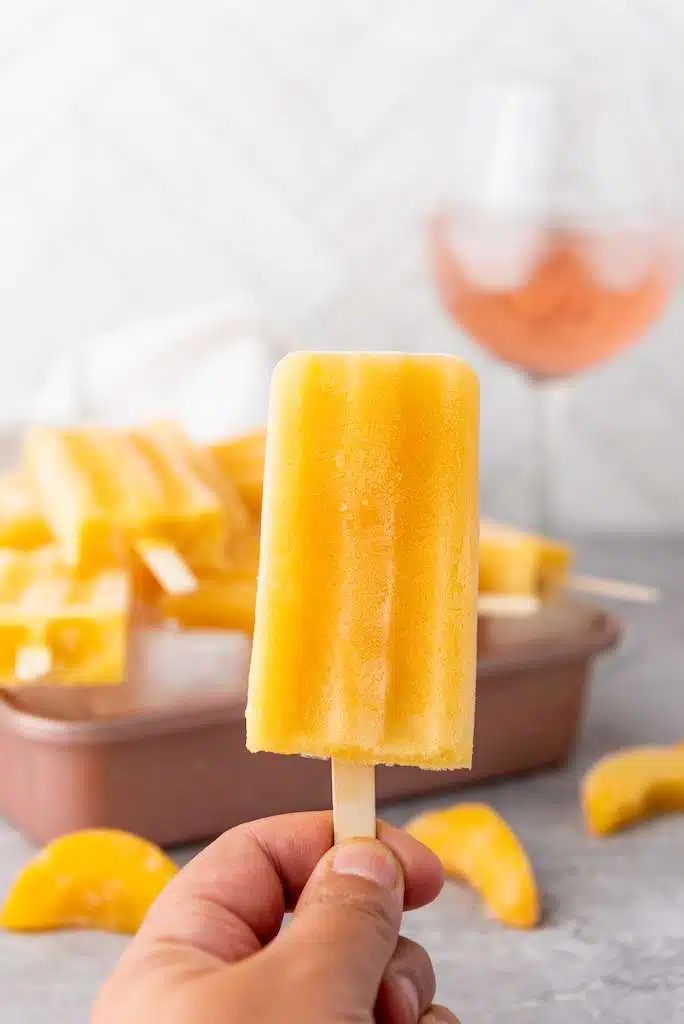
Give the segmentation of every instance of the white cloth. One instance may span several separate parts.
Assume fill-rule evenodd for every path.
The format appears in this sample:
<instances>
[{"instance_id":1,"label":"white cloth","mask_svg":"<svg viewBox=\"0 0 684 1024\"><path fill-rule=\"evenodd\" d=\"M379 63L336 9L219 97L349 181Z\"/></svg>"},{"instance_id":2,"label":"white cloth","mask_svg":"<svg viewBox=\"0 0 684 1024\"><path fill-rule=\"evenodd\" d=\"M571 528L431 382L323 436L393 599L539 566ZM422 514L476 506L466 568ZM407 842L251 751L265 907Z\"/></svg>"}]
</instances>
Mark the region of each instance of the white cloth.
<instances>
[{"instance_id":1,"label":"white cloth","mask_svg":"<svg viewBox=\"0 0 684 1024\"><path fill-rule=\"evenodd\" d=\"M277 344L266 339L255 311L246 300L237 300L155 320L145 321L95 340L87 351L62 357L48 371L30 410L30 421L57 424L88 421L124 426L160 418L172 418L183 424L195 441L206 442L258 428L266 423L269 383L272 370L280 354Z\"/></svg>"}]
</instances>

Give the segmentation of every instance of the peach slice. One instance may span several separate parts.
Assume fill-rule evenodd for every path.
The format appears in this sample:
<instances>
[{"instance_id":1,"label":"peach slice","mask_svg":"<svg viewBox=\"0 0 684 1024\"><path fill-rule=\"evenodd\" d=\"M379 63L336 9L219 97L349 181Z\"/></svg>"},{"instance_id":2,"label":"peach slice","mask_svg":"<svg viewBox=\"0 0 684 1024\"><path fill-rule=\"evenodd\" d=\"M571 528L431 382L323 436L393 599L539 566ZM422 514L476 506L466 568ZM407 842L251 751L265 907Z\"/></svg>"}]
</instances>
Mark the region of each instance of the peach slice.
<instances>
[{"instance_id":1,"label":"peach slice","mask_svg":"<svg viewBox=\"0 0 684 1024\"><path fill-rule=\"evenodd\" d=\"M155 845L133 834L110 829L89 829L64 835L50 843L22 869L9 892L0 913L0 924L9 930L34 931L81 927L133 934L138 929L150 905L178 870L174 863Z\"/></svg>"},{"instance_id":2,"label":"peach slice","mask_svg":"<svg viewBox=\"0 0 684 1024\"><path fill-rule=\"evenodd\" d=\"M681 744L674 746L648 746L629 748L607 755L601 759L586 773L581 785L581 799L586 829L596 835L606 835L658 814L684 810L684 748Z\"/></svg>"},{"instance_id":3,"label":"peach slice","mask_svg":"<svg viewBox=\"0 0 684 1024\"><path fill-rule=\"evenodd\" d=\"M428 813L415 818L405 826L408 832L431 849L440 859L446 873L465 880L481 895L493 916L503 923L512 927L524 929L535 927L540 917L540 899L532 867L522 845L503 818L492 808L485 804L464 803L445 810Z\"/></svg>"}]
</instances>

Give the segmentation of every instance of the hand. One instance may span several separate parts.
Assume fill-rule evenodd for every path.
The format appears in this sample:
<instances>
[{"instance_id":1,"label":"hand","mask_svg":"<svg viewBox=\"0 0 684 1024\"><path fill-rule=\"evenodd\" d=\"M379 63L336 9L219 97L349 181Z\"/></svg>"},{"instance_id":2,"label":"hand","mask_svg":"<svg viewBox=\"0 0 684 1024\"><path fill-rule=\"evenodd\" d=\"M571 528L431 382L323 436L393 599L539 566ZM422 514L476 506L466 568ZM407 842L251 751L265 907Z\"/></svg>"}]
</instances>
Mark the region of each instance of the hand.
<instances>
[{"instance_id":1,"label":"hand","mask_svg":"<svg viewBox=\"0 0 684 1024\"><path fill-rule=\"evenodd\" d=\"M459 1024L450 1012L431 1005L435 990L434 972L428 954L419 945L399 936L402 911L425 905L435 898L443 883L440 863L426 848L400 830L380 824L379 840L355 840L333 848L330 814L294 814L245 824L224 834L186 866L162 893L95 1002L92 1024L336 1024L438 1024ZM289 926L280 932L285 912L295 911Z\"/></svg>"}]
</instances>

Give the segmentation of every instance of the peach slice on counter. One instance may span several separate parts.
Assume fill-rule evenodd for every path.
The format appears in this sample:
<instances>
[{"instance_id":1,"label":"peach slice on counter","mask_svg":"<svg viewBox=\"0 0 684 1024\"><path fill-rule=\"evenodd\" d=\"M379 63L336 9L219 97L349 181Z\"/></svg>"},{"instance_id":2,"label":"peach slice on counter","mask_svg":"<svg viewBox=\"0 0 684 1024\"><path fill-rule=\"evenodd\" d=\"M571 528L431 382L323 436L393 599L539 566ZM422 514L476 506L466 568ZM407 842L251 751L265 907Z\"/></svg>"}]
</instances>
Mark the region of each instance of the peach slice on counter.
<instances>
[{"instance_id":1,"label":"peach slice on counter","mask_svg":"<svg viewBox=\"0 0 684 1024\"><path fill-rule=\"evenodd\" d=\"M581 800L586 828L593 835L606 835L658 814L684 810L684 747L680 744L676 746L648 746L629 748L607 755L598 761L585 775L581 787Z\"/></svg>"},{"instance_id":2,"label":"peach slice on counter","mask_svg":"<svg viewBox=\"0 0 684 1024\"><path fill-rule=\"evenodd\" d=\"M467 881L482 897L493 916L508 926L524 929L534 927L539 921L541 910L538 889L531 865L524 849L507 823L492 807L478 803L465 803L440 811L427 813L412 820L405 827L408 832L431 849L439 858L447 874Z\"/></svg>"},{"instance_id":3,"label":"peach slice on counter","mask_svg":"<svg viewBox=\"0 0 684 1024\"><path fill-rule=\"evenodd\" d=\"M0 912L0 924L9 930L24 931L43 931L61 928L88 928L132 934L138 929L150 905L178 870L175 864L155 845L133 834L110 829L88 829L64 835L50 843L21 870L10 891Z\"/></svg>"}]
</instances>

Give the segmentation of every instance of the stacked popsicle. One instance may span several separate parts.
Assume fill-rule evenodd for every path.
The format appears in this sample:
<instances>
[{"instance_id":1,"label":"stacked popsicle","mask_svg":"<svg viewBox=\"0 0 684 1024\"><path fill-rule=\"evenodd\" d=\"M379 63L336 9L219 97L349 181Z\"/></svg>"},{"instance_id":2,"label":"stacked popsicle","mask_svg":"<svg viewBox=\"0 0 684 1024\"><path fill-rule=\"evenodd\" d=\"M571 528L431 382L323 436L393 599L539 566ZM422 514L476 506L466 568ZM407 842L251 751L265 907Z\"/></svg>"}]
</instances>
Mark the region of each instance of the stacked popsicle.
<instances>
[{"instance_id":1,"label":"stacked popsicle","mask_svg":"<svg viewBox=\"0 0 684 1024\"><path fill-rule=\"evenodd\" d=\"M129 578L123 570L113 568L74 573L60 558L56 548L46 546L30 552L0 549L0 684L10 686L17 682L49 677L52 682L79 685L120 683L125 670L130 592Z\"/></svg>"},{"instance_id":2,"label":"stacked popsicle","mask_svg":"<svg viewBox=\"0 0 684 1024\"><path fill-rule=\"evenodd\" d=\"M152 606L156 617L174 618L185 626L208 625L251 632L258 560L257 522L213 451L194 445L176 424L161 423L127 431L98 427L68 429L36 428L27 435L22 469L0 480L0 681L4 686L39 681L88 685L123 681L128 635L134 604Z\"/></svg>"},{"instance_id":3,"label":"stacked popsicle","mask_svg":"<svg viewBox=\"0 0 684 1024\"><path fill-rule=\"evenodd\" d=\"M129 625L142 611L145 622L168 622L179 628L233 630L251 634L254 629L266 441L265 430L204 447L194 444L175 423L160 423L125 431L95 426L70 429L37 428L27 435L22 467L0 478L0 681L4 686L36 680L77 684L120 681L124 676ZM525 615L535 612L547 598L568 587L631 600L655 600L657 593L641 586L572 575L573 550L566 544L501 524L485 521L480 524L478 606L480 614ZM68 653L61 638L66 618L80 638ZM114 604L116 627L103 632L98 623L110 621ZM320 508L327 489L318 486L313 501ZM291 591L292 579L283 581L283 595ZM363 522L365 505L353 514ZM325 487L336 485L337 475Z\"/></svg>"},{"instance_id":4,"label":"stacked popsicle","mask_svg":"<svg viewBox=\"0 0 684 1024\"><path fill-rule=\"evenodd\" d=\"M250 522L234 536L227 546L225 561L202 573L195 590L182 594L166 592L160 595L158 608L163 618L175 621L186 628L233 629L251 634L254 626L257 574L259 566L260 546L259 531L264 473L265 447L265 431L258 431L250 434L213 445L206 450L207 457L213 460L223 478L236 492L250 516Z\"/></svg>"},{"instance_id":5,"label":"stacked popsicle","mask_svg":"<svg viewBox=\"0 0 684 1024\"><path fill-rule=\"evenodd\" d=\"M574 554L569 544L506 525L483 520L480 527L480 555L479 574L480 608L525 615L536 611L544 600L564 590L572 590L598 596L644 603L656 601L659 596L657 589L636 583L572 574Z\"/></svg>"}]
</instances>

